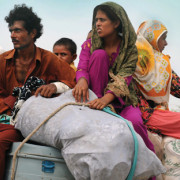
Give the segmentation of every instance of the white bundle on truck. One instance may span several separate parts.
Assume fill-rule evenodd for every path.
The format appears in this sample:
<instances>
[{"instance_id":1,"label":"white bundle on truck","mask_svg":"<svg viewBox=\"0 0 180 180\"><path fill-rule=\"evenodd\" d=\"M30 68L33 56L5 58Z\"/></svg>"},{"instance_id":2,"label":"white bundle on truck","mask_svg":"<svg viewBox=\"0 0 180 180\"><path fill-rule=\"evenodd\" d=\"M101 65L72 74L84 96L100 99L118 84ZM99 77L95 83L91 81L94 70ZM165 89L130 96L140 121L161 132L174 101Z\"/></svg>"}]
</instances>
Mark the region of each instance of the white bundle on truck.
<instances>
[{"instance_id":1,"label":"white bundle on truck","mask_svg":"<svg viewBox=\"0 0 180 180\"><path fill-rule=\"evenodd\" d=\"M125 180L127 177L131 168L134 156L134 142L132 134L126 122L119 118L100 110L94 110L84 106L69 105L65 107L57 113L34 134L30 139L34 141L55 147L61 150L62 154L69 169L76 180ZM17 115L17 121L15 128L19 129L24 137L26 137L45 119L58 108L68 102L75 102L74 98L72 95L72 90L70 90L54 98L44 98L40 96L37 97L33 96L26 101L24 103ZM165 172L165 170L160 161L155 154L147 148L140 136L136 133L139 145L137 163L133 179L139 180L148 178L159 174ZM90 100L97 98L94 93L90 91Z\"/></svg>"}]
</instances>

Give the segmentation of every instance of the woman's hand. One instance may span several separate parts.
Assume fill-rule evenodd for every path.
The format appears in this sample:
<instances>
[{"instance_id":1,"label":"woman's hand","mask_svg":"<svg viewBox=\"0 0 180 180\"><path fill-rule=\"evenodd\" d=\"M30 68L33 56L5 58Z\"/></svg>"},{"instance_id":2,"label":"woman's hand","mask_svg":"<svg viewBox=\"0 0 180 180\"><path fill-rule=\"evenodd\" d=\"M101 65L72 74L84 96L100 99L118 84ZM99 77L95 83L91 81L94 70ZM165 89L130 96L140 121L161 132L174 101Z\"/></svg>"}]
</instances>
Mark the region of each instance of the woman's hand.
<instances>
[{"instance_id":1,"label":"woman's hand","mask_svg":"<svg viewBox=\"0 0 180 180\"><path fill-rule=\"evenodd\" d=\"M82 77L82 78L79 79L77 83L72 92L73 95L76 101L77 102L81 102L81 97L83 97L83 102L86 102L86 99L88 102L89 98L88 84L86 79Z\"/></svg>"},{"instance_id":2,"label":"woman's hand","mask_svg":"<svg viewBox=\"0 0 180 180\"><path fill-rule=\"evenodd\" d=\"M113 94L109 93L107 94L106 94L101 98L99 98L89 102L87 103L91 106L88 106L93 109L97 109L100 110L104 108L105 107L115 99L115 96Z\"/></svg>"}]
</instances>

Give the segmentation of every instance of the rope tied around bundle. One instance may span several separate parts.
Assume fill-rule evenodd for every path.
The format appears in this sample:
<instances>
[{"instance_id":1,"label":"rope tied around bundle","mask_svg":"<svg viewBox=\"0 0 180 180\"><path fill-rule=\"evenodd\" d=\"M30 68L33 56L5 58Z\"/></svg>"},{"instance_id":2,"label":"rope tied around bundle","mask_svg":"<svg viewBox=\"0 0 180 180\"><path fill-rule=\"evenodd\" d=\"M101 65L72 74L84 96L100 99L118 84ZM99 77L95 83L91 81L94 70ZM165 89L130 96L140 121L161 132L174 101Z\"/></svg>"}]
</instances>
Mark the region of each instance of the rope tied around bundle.
<instances>
[{"instance_id":1,"label":"rope tied around bundle","mask_svg":"<svg viewBox=\"0 0 180 180\"><path fill-rule=\"evenodd\" d=\"M62 109L67 106L70 105L84 106L89 107L89 104L85 103L71 102L64 104L58 108L53 112L43 121L23 140L17 148L13 156L12 169L11 176L11 180L14 180L15 174L15 167L17 155L20 150L25 143L37 132L42 125L43 125L51 118ZM132 134L134 141L134 156L132 164L130 171L126 180L132 180L133 177L135 172L137 162L138 150L138 144L137 137L134 131L134 130L129 123L128 120L125 119L110 110L110 107L106 107L102 109L104 110L103 111L119 118L126 122Z\"/></svg>"},{"instance_id":2,"label":"rope tied around bundle","mask_svg":"<svg viewBox=\"0 0 180 180\"><path fill-rule=\"evenodd\" d=\"M20 150L25 143L37 132L42 125L43 125L51 118L62 109L66 106L70 105L85 106L89 106L89 104L82 103L72 102L68 102L70 103L66 103L61 106L58 108L53 112L42 122L24 139L17 148L13 156L12 168L11 179L12 180L14 180L15 172L15 166L17 155Z\"/></svg>"}]
</instances>

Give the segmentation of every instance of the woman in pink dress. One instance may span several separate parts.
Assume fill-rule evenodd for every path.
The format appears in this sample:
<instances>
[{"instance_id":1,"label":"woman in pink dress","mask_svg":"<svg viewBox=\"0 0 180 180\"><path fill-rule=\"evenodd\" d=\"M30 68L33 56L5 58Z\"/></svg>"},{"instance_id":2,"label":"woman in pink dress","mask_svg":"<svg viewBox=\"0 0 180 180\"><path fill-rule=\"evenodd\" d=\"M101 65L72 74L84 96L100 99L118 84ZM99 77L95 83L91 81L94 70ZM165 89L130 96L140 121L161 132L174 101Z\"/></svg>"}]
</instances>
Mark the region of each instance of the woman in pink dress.
<instances>
[{"instance_id":1,"label":"woman in pink dress","mask_svg":"<svg viewBox=\"0 0 180 180\"><path fill-rule=\"evenodd\" d=\"M137 49L135 45L136 39L136 34L132 25L124 9L118 4L111 2L107 2L95 7L93 15L92 35L91 39L86 40L83 44L80 56L80 59L76 75L77 84L73 90L73 95L76 101L80 102L82 97L83 102L89 101L89 95L88 88L92 90L96 94L98 98L89 102L90 108L97 109L101 109L110 104L116 112L127 120L131 121L137 133L141 136L148 148L154 151L153 145L148 138L146 128L143 124L140 110L137 106L138 101L132 83L132 75L135 70L138 57Z\"/></svg>"}]
</instances>

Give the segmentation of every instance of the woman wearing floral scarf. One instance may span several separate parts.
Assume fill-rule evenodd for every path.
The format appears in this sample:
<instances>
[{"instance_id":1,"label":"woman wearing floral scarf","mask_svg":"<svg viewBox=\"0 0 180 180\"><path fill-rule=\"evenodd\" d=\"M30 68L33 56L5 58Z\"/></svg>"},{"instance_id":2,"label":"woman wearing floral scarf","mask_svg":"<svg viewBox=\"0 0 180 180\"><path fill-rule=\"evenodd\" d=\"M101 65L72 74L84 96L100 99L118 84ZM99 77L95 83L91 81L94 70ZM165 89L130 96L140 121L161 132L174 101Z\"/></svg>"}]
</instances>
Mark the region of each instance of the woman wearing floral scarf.
<instances>
[{"instance_id":1,"label":"woman wearing floral scarf","mask_svg":"<svg viewBox=\"0 0 180 180\"><path fill-rule=\"evenodd\" d=\"M169 111L168 105L170 93L176 97L180 98L180 78L172 71L170 63L170 58L168 55L164 55L162 52L167 44L166 39L167 34L167 30L165 26L159 21L155 20L148 20L150 21L143 22L140 26L138 32L137 40L136 44L138 49L138 58L137 67L134 75L138 88L140 91L139 95L140 103L140 110L141 108L143 118L148 128L153 131L161 134L177 138L180 138L180 112L175 112Z\"/></svg>"},{"instance_id":2,"label":"woman wearing floral scarf","mask_svg":"<svg viewBox=\"0 0 180 180\"><path fill-rule=\"evenodd\" d=\"M80 102L82 97L85 103L89 98L88 87L96 94L98 98L89 102L90 108L101 109L110 104L113 106L117 113L126 119L131 121L137 133L140 134L148 148L154 151L152 143L149 141L146 128L143 123L140 110L137 106L137 100L132 82L132 75L135 71L137 59L138 59L137 49L135 45L136 39L136 34L132 25L124 9L118 4L111 2L107 2L95 7L93 15L92 32L92 37L83 43L76 77L77 83L73 91L73 95L78 102Z\"/></svg>"}]
</instances>

